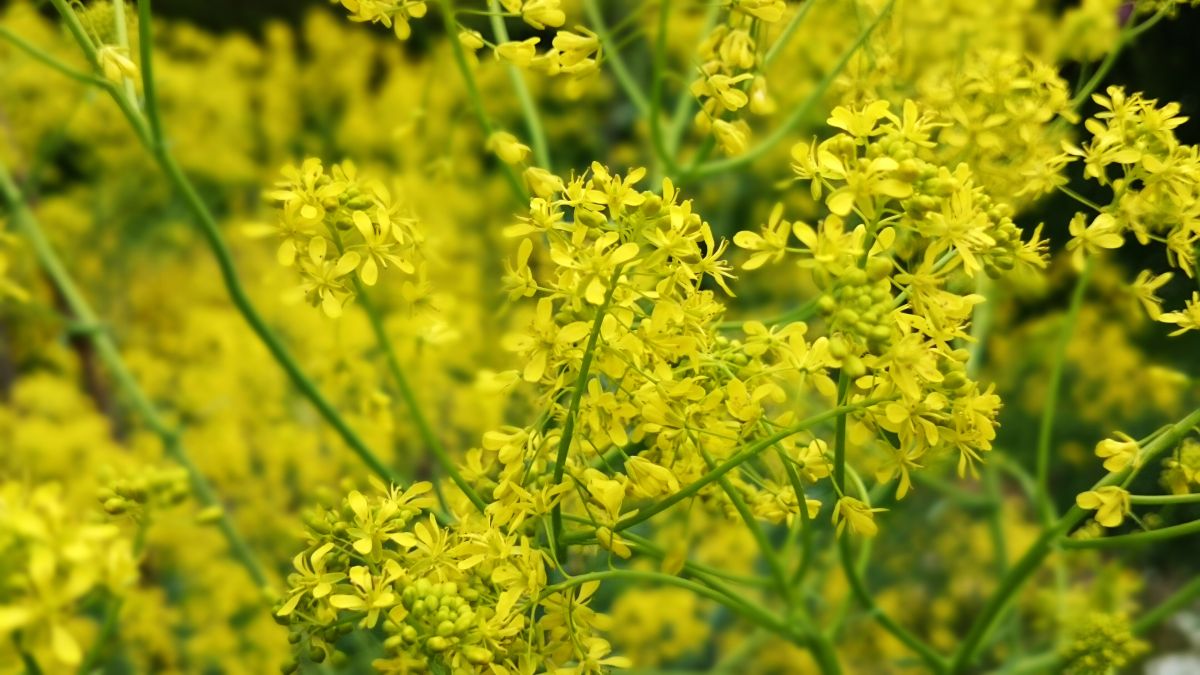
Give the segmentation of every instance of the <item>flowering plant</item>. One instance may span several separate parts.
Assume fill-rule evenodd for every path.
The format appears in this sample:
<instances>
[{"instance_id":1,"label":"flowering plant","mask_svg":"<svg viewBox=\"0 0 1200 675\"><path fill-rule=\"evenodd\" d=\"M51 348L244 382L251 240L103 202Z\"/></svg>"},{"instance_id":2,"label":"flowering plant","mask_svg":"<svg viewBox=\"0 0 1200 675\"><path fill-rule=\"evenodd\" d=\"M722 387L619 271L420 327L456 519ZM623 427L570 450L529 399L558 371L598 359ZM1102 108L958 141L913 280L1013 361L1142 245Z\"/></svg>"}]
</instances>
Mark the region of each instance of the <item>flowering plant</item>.
<instances>
[{"instance_id":1,"label":"flowering plant","mask_svg":"<svg viewBox=\"0 0 1200 675\"><path fill-rule=\"evenodd\" d=\"M1200 426L1193 347L1200 320L1195 264L1200 235L1200 157L1181 107L1108 81L1119 55L1139 37L1196 2L1089 0L1063 12L1030 1L853 0L602 3L595 0L338 0L297 27L268 22L256 37L211 33L153 12L150 2L50 0L52 14L20 0L0 13L0 183L9 231L0 240L0 672L335 672L428 673L765 672L1111 672L1161 651L1166 621L1200 597L1195 569L1136 556L1171 549L1199 531ZM1185 354L1159 358L1146 342Z\"/></svg>"}]
</instances>

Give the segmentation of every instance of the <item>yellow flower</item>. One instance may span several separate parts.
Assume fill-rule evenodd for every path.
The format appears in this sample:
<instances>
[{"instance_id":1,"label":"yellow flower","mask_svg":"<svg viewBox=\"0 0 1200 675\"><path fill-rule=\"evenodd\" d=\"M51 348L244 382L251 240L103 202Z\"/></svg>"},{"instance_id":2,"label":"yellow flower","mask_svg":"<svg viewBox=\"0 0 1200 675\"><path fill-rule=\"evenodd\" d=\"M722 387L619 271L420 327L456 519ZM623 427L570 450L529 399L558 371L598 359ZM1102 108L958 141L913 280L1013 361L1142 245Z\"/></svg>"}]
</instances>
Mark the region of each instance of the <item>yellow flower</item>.
<instances>
[{"instance_id":1,"label":"yellow flower","mask_svg":"<svg viewBox=\"0 0 1200 675\"><path fill-rule=\"evenodd\" d=\"M503 131L495 131L488 137L486 145L487 149L493 152L504 162L509 165L522 163L531 151L527 145L520 143L516 137L510 133Z\"/></svg>"},{"instance_id":2,"label":"yellow flower","mask_svg":"<svg viewBox=\"0 0 1200 675\"><path fill-rule=\"evenodd\" d=\"M136 79L139 75L138 67L126 54L124 49L111 45L105 45L99 48L97 55L105 79L119 83L127 79Z\"/></svg>"},{"instance_id":3,"label":"yellow flower","mask_svg":"<svg viewBox=\"0 0 1200 675\"><path fill-rule=\"evenodd\" d=\"M1085 255L1094 255L1102 249L1115 249L1121 247L1124 241L1120 231L1120 227L1117 221L1111 214L1101 213L1088 225L1084 214L1078 212L1069 224L1069 231L1073 238L1067 245L1067 250L1072 252L1072 261L1077 269L1082 269Z\"/></svg>"},{"instance_id":4,"label":"yellow flower","mask_svg":"<svg viewBox=\"0 0 1200 675\"><path fill-rule=\"evenodd\" d=\"M1117 527L1123 522L1124 516L1130 513L1130 494L1124 489L1117 486L1106 486L1095 490L1082 493L1077 496L1076 503L1080 508L1097 511L1095 519L1099 524L1105 527Z\"/></svg>"},{"instance_id":5,"label":"yellow flower","mask_svg":"<svg viewBox=\"0 0 1200 675\"><path fill-rule=\"evenodd\" d=\"M862 501L856 498L844 496L837 501L833 514L833 522L836 526L836 532L840 536L848 524L851 533L861 535L869 538L875 536L878 532L878 527L874 519L874 513L887 511L882 508L872 508Z\"/></svg>"},{"instance_id":6,"label":"yellow flower","mask_svg":"<svg viewBox=\"0 0 1200 675\"><path fill-rule=\"evenodd\" d=\"M1173 336L1178 336L1190 330L1200 330L1200 293L1193 291L1190 300L1186 302L1183 310L1175 311L1162 314L1158 319L1159 322L1176 324L1179 328L1168 335Z\"/></svg>"},{"instance_id":7,"label":"yellow flower","mask_svg":"<svg viewBox=\"0 0 1200 675\"><path fill-rule=\"evenodd\" d=\"M494 52L497 58L503 59L519 67L528 67L536 55L536 45L541 41L537 36L521 41L512 41L503 43L495 47Z\"/></svg>"},{"instance_id":8,"label":"yellow flower","mask_svg":"<svg viewBox=\"0 0 1200 675\"><path fill-rule=\"evenodd\" d=\"M1162 314L1161 308L1162 300L1156 295L1158 290L1172 278L1173 274L1169 272L1155 275L1149 270L1141 270L1132 285L1132 288L1135 296L1142 305L1150 319L1159 320Z\"/></svg>"},{"instance_id":9,"label":"yellow flower","mask_svg":"<svg viewBox=\"0 0 1200 675\"><path fill-rule=\"evenodd\" d=\"M1095 449L1095 454L1106 461L1102 464L1106 470L1113 473L1121 471L1131 466L1135 467L1140 464L1140 449L1136 441L1125 434L1117 432L1117 439L1105 439L1099 442Z\"/></svg>"},{"instance_id":10,"label":"yellow flower","mask_svg":"<svg viewBox=\"0 0 1200 675\"><path fill-rule=\"evenodd\" d=\"M635 456L626 461L625 468L637 492L643 496L653 498L673 494L680 489L679 481L670 470L640 456Z\"/></svg>"},{"instance_id":11,"label":"yellow flower","mask_svg":"<svg viewBox=\"0 0 1200 675\"><path fill-rule=\"evenodd\" d=\"M789 237L793 228L793 224L782 219L784 205L778 202L772 210L767 223L763 226L761 235L747 231L740 231L734 235L733 241L736 246L753 252L750 258L742 265L742 269L751 270L756 269L768 262L779 262L787 252Z\"/></svg>"}]
</instances>

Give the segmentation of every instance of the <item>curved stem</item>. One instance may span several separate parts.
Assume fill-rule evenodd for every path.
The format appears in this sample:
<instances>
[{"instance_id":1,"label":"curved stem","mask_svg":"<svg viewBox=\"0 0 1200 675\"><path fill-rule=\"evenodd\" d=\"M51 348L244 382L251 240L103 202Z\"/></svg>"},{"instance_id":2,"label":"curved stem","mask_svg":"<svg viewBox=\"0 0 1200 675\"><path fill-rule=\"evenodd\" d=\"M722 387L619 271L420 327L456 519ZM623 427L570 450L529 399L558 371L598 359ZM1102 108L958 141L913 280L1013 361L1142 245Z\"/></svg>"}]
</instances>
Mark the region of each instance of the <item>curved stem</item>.
<instances>
[{"instance_id":1,"label":"curved stem","mask_svg":"<svg viewBox=\"0 0 1200 675\"><path fill-rule=\"evenodd\" d=\"M650 104L630 72L623 58L620 54L605 23L603 14L595 0L583 0L583 7L593 30L604 49L604 59L609 62L612 72L618 83L638 112L645 117L650 115Z\"/></svg>"},{"instance_id":2,"label":"curved stem","mask_svg":"<svg viewBox=\"0 0 1200 675\"><path fill-rule=\"evenodd\" d=\"M211 484L195 465L181 441L178 431L169 426L132 374L111 337L104 330L92 330L84 333L108 368L150 430L160 437L165 453L186 470L192 490L198 501L206 507L219 507L221 514L217 524L227 541L231 554L247 571L257 586L264 588L270 586L267 575L233 524ZM41 265L79 322L92 326L99 325L99 319L83 295L30 211L6 167L0 164L0 191L9 205L12 218L25 235Z\"/></svg>"},{"instance_id":3,"label":"curved stem","mask_svg":"<svg viewBox=\"0 0 1200 675\"><path fill-rule=\"evenodd\" d=\"M1094 266L1089 258L1076 281L1055 349L1054 360L1047 385L1046 398L1039 427L1036 454L1035 484L1037 492L1039 514L1044 525L1049 525L1056 517L1056 510L1052 500L1048 484L1049 478L1050 453L1051 443L1067 350L1074 331L1085 293Z\"/></svg>"},{"instance_id":4,"label":"curved stem","mask_svg":"<svg viewBox=\"0 0 1200 675\"><path fill-rule=\"evenodd\" d=\"M152 50L143 46L142 55L148 59L142 66L144 84L146 119L150 121L149 130L136 110L119 89L111 86L108 90L140 137L145 146L192 213L203 237L217 261L221 276L231 300L244 319L302 394L363 462L385 481L398 482L400 478L388 465L381 461L342 417L303 370L287 348L254 307L238 276L231 254L214 216L172 155L164 138L152 75ZM51 0L91 63L98 64L95 49L67 0ZM152 45L149 0L141 0L139 25L143 45Z\"/></svg>"},{"instance_id":5,"label":"curved stem","mask_svg":"<svg viewBox=\"0 0 1200 675\"><path fill-rule=\"evenodd\" d=\"M1151 28L1165 17L1169 4L1164 4L1153 16L1140 24L1134 25L1132 21L1125 27L1119 35L1116 43L1092 76L1070 102L1070 107L1077 110L1091 95L1102 82L1116 62L1124 47L1145 31Z\"/></svg>"},{"instance_id":6,"label":"curved stem","mask_svg":"<svg viewBox=\"0 0 1200 675\"><path fill-rule=\"evenodd\" d=\"M1123 535L1090 539L1070 539L1063 542L1062 547L1068 549L1105 549L1137 546L1166 540L1177 537L1200 533L1200 519L1188 523L1141 532Z\"/></svg>"},{"instance_id":7,"label":"curved stem","mask_svg":"<svg viewBox=\"0 0 1200 675\"><path fill-rule=\"evenodd\" d=\"M965 672L975 659L984 639L1000 616L1015 598L1018 591L1051 552L1058 539L1087 517L1089 512L1073 505L1070 510L1044 531L1011 568L975 619L951 662L948 672L954 675ZM1095 484L1092 489L1119 484L1136 476L1140 469L1162 453L1172 448L1187 434L1200 425L1200 409L1196 409L1145 446L1143 465L1107 475Z\"/></svg>"},{"instance_id":8,"label":"curved stem","mask_svg":"<svg viewBox=\"0 0 1200 675\"><path fill-rule=\"evenodd\" d=\"M421 406L401 366L397 355L387 334L381 315L359 280L355 277L354 281L360 302L371 326L378 345L383 352L389 369L397 388L409 411L409 415L416 426L424 444L430 451L440 467L482 514L487 505L462 474L447 450L423 413Z\"/></svg>"},{"instance_id":9,"label":"curved stem","mask_svg":"<svg viewBox=\"0 0 1200 675\"><path fill-rule=\"evenodd\" d=\"M506 67L513 89L521 108L530 136L534 157L538 166L547 170L552 170L551 162L546 137L537 108L521 71L513 63L507 63ZM509 36L505 21L505 15L501 13L497 0L488 0L490 15L490 22L498 44L509 41ZM449 35L450 40L457 41L457 36Z\"/></svg>"}]
</instances>

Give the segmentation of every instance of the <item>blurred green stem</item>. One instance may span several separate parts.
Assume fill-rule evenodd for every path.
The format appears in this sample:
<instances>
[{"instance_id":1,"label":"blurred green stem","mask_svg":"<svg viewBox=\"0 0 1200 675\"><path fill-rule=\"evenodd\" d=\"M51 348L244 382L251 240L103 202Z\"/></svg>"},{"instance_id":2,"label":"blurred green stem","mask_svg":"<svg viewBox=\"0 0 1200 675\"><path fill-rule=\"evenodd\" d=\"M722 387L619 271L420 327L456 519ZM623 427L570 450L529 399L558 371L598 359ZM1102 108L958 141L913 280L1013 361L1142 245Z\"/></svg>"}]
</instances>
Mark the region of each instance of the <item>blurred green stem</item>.
<instances>
[{"instance_id":1,"label":"blurred green stem","mask_svg":"<svg viewBox=\"0 0 1200 675\"><path fill-rule=\"evenodd\" d=\"M169 426L126 365L114 341L101 326L99 319L82 294L26 204L22 195L5 166L0 164L0 190L9 206L14 221L24 234L39 262L64 299L77 321L91 328L84 333L134 407L150 429L160 437L167 455L183 467L188 475L192 490L198 501L206 507L220 508L219 528L229 544L231 554L244 567L258 587L266 589L269 585L268 577L235 527L212 486L195 465L183 444L178 431Z\"/></svg>"},{"instance_id":2,"label":"blurred green stem","mask_svg":"<svg viewBox=\"0 0 1200 675\"><path fill-rule=\"evenodd\" d=\"M456 63L462 77L471 107L486 138L490 138L495 130L493 123L488 115L473 72L464 48L457 36L459 27L455 19L455 0L441 0L444 29ZM529 198L520 178L511 166L504 162L498 161L505 175L511 191L519 205L527 205Z\"/></svg>"},{"instance_id":3,"label":"blurred green stem","mask_svg":"<svg viewBox=\"0 0 1200 675\"><path fill-rule=\"evenodd\" d=\"M382 315L357 277L355 283L359 301L367 317L379 347L383 351L387 364L397 388L408 409L410 418L416 426L424 444L440 467L466 496L481 514L485 511L486 503L464 477L424 414L419 401L406 376L384 325Z\"/></svg>"},{"instance_id":4,"label":"blurred green stem","mask_svg":"<svg viewBox=\"0 0 1200 675\"><path fill-rule=\"evenodd\" d=\"M535 161L539 167L551 171L552 167L547 141L538 110L521 71L513 63L506 63L506 69L518 100L530 135ZM498 0L488 0L488 6L491 11L490 20L497 44L510 41L504 16L500 11ZM458 41L457 35L448 35L448 39Z\"/></svg>"},{"instance_id":5,"label":"blurred green stem","mask_svg":"<svg viewBox=\"0 0 1200 675\"><path fill-rule=\"evenodd\" d=\"M595 0L583 0L583 6L593 31L602 45L604 53L603 58L609 62L611 70L618 83L630 101L642 116L649 118L651 111L650 103L629 70L627 65L617 48L607 27L604 18L603 13Z\"/></svg>"},{"instance_id":6,"label":"blurred green stem","mask_svg":"<svg viewBox=\"0 0 1200 675\"><path fill-rule=\"evenodd\" d=\"M1069 306L1061 327L1053 356L1053 362L1047 386L1036 448L1035 481L1038 511L1043 524L1049 526L1057 516L1049 485L1050 451L1058 403L1068 347L1072 338L1093 268L1093 263L1089 257L1077 279L1073 289Z\"/></svg>"}]
</instances>

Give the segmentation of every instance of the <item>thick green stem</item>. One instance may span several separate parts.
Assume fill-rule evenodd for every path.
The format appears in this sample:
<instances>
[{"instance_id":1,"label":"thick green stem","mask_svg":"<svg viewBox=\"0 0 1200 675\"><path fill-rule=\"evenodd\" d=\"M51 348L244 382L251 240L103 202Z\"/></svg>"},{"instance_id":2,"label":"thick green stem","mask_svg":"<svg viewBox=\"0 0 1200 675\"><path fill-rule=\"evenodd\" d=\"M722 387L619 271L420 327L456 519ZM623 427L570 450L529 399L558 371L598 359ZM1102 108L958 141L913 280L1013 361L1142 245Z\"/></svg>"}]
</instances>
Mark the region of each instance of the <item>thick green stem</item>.
<instances>
[{"instance_id":1,"label":"thick green stem","mask_svg":"<svg viewBox=\"0 0 1200 675\"><path fill-rule=\"evenodd\" d=\"M178 431L170 427L138 383L124 361L114 341L105 330L90 330L85 333L111 374L149 428L160 437L167 455L183 467L188 475L192 490L197 500L206 507L218 507L221 514L217 524L228 543L232 555L247 571L258 587L269 587L268 577L231 521L215 491L193 462L180 439ZM67 304L75 319L84 325L99 326L100 321L82 294L30 211L6 167L0 164L0 190L9 206L14 221L28 240L39 262Z\"/></svg>"},{"instance_id":2,"label":"thick green stem","mask_svg":"<svg viewBox=\"0 0 1200 675\"><path fill-rule=\"evenodd\" d=\"M1038 501L1038 511L1044 525L1049 525L1056 517L1056 509L1053 503L1049 487L1050 450L1063 373L1065 368L1066 353L1075 328L1086 290L1092 273L1093 264L1089 258L1077 279L1072 294L1069 306L1061 327L1054 354L1054 359L1047 386L1046 397L1039 428L1036 455L1036 471L1035 476Z\"/></svg>"}]
</instances>

